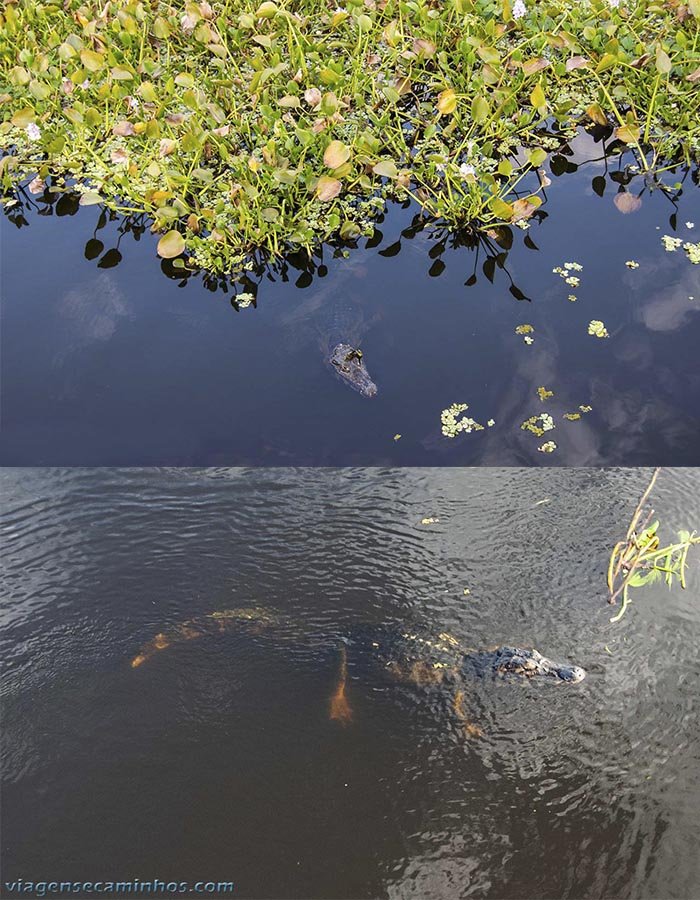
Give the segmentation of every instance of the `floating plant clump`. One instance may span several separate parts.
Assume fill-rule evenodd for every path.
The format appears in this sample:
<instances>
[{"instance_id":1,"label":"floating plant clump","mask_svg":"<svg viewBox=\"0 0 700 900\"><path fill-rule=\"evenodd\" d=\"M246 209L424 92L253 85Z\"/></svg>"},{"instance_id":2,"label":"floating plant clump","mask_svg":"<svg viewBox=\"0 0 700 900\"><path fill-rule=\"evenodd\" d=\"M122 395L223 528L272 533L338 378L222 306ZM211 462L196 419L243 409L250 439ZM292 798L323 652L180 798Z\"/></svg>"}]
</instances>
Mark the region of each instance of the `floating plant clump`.
<instances>
[{"instance_id":1,"label":"floating plant clump","mask_svg":"<svg viewBox=\"0 0 700 900\"><path fill-rule=\"evenodd\" d=\"M347 0L341 5L323 0L299 0L293 4L239 0L177 2L130 0L17 0L0 11L0 152L0 177L8 203L20 183L32 192L77 190L84 205L100 203L126 213L146 213L160 236L157 253L177 267L195 266L217 273L243 272L257 249L273 257L301 247L308 251L330 237L350 242L369 232L390 198L411 199L428 215L453 227L509 222L525 226L542 201L548 157L581 126L603 129L622 149L631 148L642 171L658 170L661 161L697 159L700 144L696 86L700 78L700 49L697 38L700 2L581 3L450 0L438 4L395 0ZM565 281L575 287L579 276L566 269ZM636 201L624 191L620 203Z\"/></svg>"}]
</instances>

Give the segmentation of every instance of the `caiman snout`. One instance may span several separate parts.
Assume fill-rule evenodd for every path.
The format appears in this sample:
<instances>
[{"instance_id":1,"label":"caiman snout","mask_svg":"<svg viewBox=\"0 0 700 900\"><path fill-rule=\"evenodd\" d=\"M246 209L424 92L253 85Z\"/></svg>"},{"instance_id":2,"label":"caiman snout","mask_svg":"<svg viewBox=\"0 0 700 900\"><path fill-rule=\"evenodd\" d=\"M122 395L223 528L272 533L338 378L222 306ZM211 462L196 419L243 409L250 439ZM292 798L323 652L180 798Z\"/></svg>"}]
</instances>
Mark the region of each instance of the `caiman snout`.
<instances>
[{"instance_id":1,"label":"caiman snout","mask_svg":"<svg viewBox=\"0 0 700 900\"><path fill-rule=\"evenodd\" d=\"M362 351L345 343L340 343L331 350L329 361L337 374L345 383L365 397L374 397L378 391L377 386L370 377L364 361Z\"/></svg>"},{"instance_id":2,"label":"caiman snout","mask_svg":"<svg viewBox=\"0 0 700 900\"><path fill-rule=\"evenodd\" d=\"M556 675L565 681L572 683L576 683L582 681L586 676L586 671L582 668L578 666L558 665Z\"/></svg>"}]
</instances>

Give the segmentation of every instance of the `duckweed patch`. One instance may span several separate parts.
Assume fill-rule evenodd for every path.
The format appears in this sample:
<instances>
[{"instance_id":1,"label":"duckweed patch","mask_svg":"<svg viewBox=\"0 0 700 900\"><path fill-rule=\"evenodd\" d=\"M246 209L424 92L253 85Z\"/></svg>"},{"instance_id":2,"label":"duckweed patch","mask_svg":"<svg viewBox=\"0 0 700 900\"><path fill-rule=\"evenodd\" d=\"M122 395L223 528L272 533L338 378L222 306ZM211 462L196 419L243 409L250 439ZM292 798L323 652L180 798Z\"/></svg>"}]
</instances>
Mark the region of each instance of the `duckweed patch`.
<instances>
[{"instance_id":1,"label":"duckweed patch","mask_svg":"<svg viewBox=\"0 0 700 900\"><path fill-rule=\"evenodd\" d=\"M161 237L159 254L184 270L191 266L217 273L243 273L256 249L273 257L334 238L351 242L370 231L389 199L414 199L426 215L453 227L513 223L525 228L542 201L548 157L581 125L606 130L622 149L632 148L643 171L656 170L669 160L696 159L700 145L697 86L700 79L699 0L629 3L485 0L349 0L338 6L328 0L183 2L124 0L20 0L5 5L0 17L1 184L7 193L28 182L31 192L77 190L83 205L102 203L123 213L146 214ZM577 276L567 272L566 283L578 284Z\"/></svg>"}]
</instances>

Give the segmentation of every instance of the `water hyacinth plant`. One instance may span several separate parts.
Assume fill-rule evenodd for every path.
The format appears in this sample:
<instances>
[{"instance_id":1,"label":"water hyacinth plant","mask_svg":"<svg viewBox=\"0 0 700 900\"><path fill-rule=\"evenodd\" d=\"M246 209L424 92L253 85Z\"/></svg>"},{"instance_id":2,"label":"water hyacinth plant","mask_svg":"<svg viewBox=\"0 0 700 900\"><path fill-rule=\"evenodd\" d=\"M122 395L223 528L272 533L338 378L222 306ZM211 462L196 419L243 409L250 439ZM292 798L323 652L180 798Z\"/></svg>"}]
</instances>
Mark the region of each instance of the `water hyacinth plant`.
<instances>
[{"instance_id":1,"label":"water hyacinth plant","mask_svg":"<svg viewBox=\"0 0 700 900\"><path fill-rule=\"evenodd\" d=\"M37 179L52 191L78 190L84 204L101 203L125 213L147 214L161 236L159 255L216 272L244 271L251 252L260 249L272 256L301 247L308 251L331 236L350 241L369 231L388 198L412 198L427 215L452 227L524 221L539 207L548 154L580 124L608 128L620 146L633 148L644 171L676 159L695 160L700 149L698 86L700 79L699 0L634 0L580 2L503 0L333 0L202 0L198 2L155 0L13 0L0 11L0 137L2 186L9 197L18 184Z\"/></svg>"}]
</instances>

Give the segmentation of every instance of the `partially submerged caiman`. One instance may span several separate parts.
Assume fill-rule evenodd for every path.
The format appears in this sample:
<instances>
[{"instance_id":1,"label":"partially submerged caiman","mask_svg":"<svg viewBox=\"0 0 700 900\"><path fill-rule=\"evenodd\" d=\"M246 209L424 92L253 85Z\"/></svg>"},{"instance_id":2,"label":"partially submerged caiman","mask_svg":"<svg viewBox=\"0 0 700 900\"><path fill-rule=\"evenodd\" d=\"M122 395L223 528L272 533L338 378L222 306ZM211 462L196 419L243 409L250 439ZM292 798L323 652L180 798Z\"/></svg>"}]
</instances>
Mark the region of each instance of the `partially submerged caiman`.
<instances>
[{"instance_id":1,"label":"partially submerged caiman","mask_svg":"<svg viewBox=\"0 0 700 900\"><path fill-rule=\"evenodd\" d=\"M363 353L359 348L359 334L361 330L361 313L352 307L336 304L328 312L320 328L320 339L325 361L345 384L365 397L374 397L378 390L367 369Z\"/></svg>"},{"instance_id":2,"label":"partially submerged caiman","mask_svg":"<svg viewBox=\"0 0 700 900\"><path fill-rule=\"evenodd\" d=\"M445 632L434 634L425 629L406 631L391 626L362 624L353 627L339 643L340 664L338 680L329 702L329 718L347 725L352 719L352 709L347 695L348 657L372 663L374 669L386 680L396 683L419 686L443 685L453 690L453 708L457 716L466 722L463 706L463 684L469 676L544 678L563 683L579 683L587 674L580 666L553 662L535 650L506 646L477 650L465 649L456 638ZM285 626L285 617L270 610L251 608L240 608L215 612L185 621L157 635L142 647L130 663L133 668L141 666L159 652L186 641L233 630L255 634L288 634L291 629ZM481 732L476 726L464 724L468 734L477 735Z\"/></svg>"}]
</instances>

